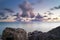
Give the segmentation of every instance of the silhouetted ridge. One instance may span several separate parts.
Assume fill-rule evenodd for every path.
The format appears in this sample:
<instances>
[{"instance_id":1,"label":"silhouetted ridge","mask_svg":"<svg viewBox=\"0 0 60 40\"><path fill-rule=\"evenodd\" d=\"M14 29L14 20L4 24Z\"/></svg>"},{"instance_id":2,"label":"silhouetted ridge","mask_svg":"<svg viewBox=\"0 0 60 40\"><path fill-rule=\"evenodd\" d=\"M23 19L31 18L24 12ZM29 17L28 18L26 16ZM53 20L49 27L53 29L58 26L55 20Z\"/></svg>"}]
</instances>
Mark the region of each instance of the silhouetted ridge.
<instances>
[{"instance_id":1,"label":"silhouetted ridge","mask_svg":"<svg viewBox=\"0 0 60 40\"><path fill-rule=\"evenodd\" d=\"M48 32L49 33L53 34L57 36L60 36L60 26L58 26L58 27L53 29Z\"/></svg>"}]
</instances>

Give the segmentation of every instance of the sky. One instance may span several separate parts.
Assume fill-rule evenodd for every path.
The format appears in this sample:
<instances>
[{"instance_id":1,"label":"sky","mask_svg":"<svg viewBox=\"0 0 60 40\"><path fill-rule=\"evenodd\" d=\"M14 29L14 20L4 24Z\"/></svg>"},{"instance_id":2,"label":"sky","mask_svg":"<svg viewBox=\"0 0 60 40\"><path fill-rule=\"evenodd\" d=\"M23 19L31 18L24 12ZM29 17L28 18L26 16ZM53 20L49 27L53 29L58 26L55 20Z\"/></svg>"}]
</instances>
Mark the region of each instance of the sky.
<instances>
[{"instance_id":1,"label":"sky","mask_svg":"<svg viewBox=\"0 0 60 40\"><path fill-rule=\"evenodd\" d=\"M55 6L59 6L60 4L60 0L27 0L31 3L34 3L34 5L32 5L32 6L36 12L43 12L49 9L54 7ZM7 8L9 8L16 11L20 9L19 8L18 5L22 3L24 0L0 0L0 9ZM40 1L40 2L39 3L39 1Z\"/></svg>"},{"instance_id":2,"label":"sky","mask_svg":"<svg viewBox=\"0 0 60 40\"><path fill-rule=\"evenodd\" d=\"M43 15L45 14L43 13L46 13L48 11L52 12L52 14L53 12L55 16L52 17L55 17L56 15L60 15L60 7L59 9L60 4L60 0L26 0L31 3L33 8L34 8L34 12L35 14L39 13ZM5 9L3 8L8 8L14 10L15 13L20 12L19 4L21 4L25 1L23 0L0 0L0 10ZM54 10L49 10L52 9ZM55 8L56 7L58 8Z\"/></svg>"}]
</instances>

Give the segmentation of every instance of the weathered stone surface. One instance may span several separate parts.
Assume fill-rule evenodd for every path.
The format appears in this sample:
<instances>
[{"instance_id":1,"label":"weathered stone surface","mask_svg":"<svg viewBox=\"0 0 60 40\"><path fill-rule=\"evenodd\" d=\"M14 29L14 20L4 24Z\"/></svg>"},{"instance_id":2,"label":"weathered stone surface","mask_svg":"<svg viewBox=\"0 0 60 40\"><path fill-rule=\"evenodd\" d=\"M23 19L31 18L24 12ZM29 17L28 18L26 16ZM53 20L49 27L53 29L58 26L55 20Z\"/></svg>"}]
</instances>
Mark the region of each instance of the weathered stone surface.
<instances>
[{"instance_id":1,"label":"weathered stone surface","mask_svg":"<svg viewBox=\"0 0 60 40\"><path fill-rule=\"evenodd\" d=\"M17 29L11 28L7 28L3 31L2 38L4 40L60 40L60 26L58 27L53 29L47 32L35 31L27 33L26 32L24 29L18 28ZM28 34L28 35L27 36L27 34Z\"/></svg>"},{"instance_id":2,"label":"weathered stone surface","mask_svg":"<svg viewBox=\"0 0 60 40\"><path fill-rule=\"evenodd\" d=\"M60 37L60 26L58 26L58 27L53 29L48 32L49 33L53 34Z\"/></svg>"},{"instance_id":3,"label":"weathered stone surface","mask_svg":"<svg viewBox=\"0 0 60 40\"><path fill-rule=\"evenodd\" d=\"M29 32L28 35L29 40L60 40L60 26L58 27L53 29L48 32L44 32L46 33L39 31Z\"/></svg>"},{"instance_id":4,"label":"weathered stone surface","mask_svg":"<svg viewBox=\"0 0 60 40\"><path fill-rule=\"evenodd\" d=\"M33 32L29 32L28 35L29 40L39 40L39 35L43 33L40 31L35 31Z\"/></svg>"},{"instance_id":5,"label":"weathered stone surface","mask_svg":"<svg viewBox=\"0 0 60 40\"><path fill-rule=\"evenodd\" d=\"M27 34L25 30L20 28L16 29L12 28L7 28L3 31L2 35L2 39L5 40L27 40Z\"/></svg>"}]
</instances>

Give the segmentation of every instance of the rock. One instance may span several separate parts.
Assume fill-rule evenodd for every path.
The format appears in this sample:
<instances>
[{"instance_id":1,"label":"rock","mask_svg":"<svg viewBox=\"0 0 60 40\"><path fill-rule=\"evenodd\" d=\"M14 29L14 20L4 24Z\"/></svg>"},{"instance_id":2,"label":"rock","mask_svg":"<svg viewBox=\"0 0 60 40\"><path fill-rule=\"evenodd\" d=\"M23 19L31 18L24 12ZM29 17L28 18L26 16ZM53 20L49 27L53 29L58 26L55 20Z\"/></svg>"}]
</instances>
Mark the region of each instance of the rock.
<instances>
[{"instance_id":1,"label":"rock","mask_svg":"<svg viewBox=\"0 0 60 40\"><path fill-rule=\"evenodd\" d=\"M60 37L60 26L58 26L58 27L53 29L48 32L49 33L53 34Z\"/></svg>"},{"instance_id":2,"label":"rock","mask_svg":"<svg viewBox=\"0 0 60 40\"><path fill-rule=\"evenodd\" d=\"M2 40L1 37L0 40Z\"/></svg>"},{"instance_id":3,"label":"rock","mask_svg":"<svg viewBox=\"0 0 60 40\"><path fill-rule=\"evenodd\" d=\"M0 36L0 40L2 40L1 35Z\"/></svg>"},{"instance_id":4,"label":"rock","mask_svg":"<svg viewBox=\"0 0 60 40\"><path fill-rule=\"evenodd\" d=\"M60 26L58 27L53 29L47 32L43 32L39 31L29 32L28 35L28 39L31 40L60 40Z\"/></svg>"},{"instance_id":5,"label":"rock","mask_svg":"<svg viewBox=\"0 0 60 40\"><path fill-rule=\"evenodd\" d=\"M27 40L28 38L27 39L27 34L25 30L20 28L16 29L12 28L7 28L3 31L2 35L2 39L5 40Z\"/></svg>"},{"instance_id":6,"label":"rock","mask_svg":"<svg viewBox=\"0 0 60 40\"><path fill-rule=\"evenodd\" d=\"M54 40L60 40L60 26L58 26L58 27L53 29L46 33L54 34L51 36L54 36L52 37L56 39Z\"/></svg>"},{"instance_id":7,"label":"rock","mask_svg":"<svg viewBox=\"0 0 60 40\"><path fill-rule=\"evenodd\" d=\"M47 32L36 31L38 30L31 32L27 33L24 29L18 28L17 29L11 28L7 28L3 31L2 38L4 40L60 40L60 26L58 27L53 29ZM27 36L27 34L28 34L28 35Z\"/></svg>"},{"instance_id":8,"label":"rock","mask_svg":"<svg viewBox=\"0 0 60 40\"><path fill-rule=\"evenodd\" d=\"M31 40L39 40L39 35L43 33L40 31L35 31L33 32L29 32L28 35L28 39Z\"/></svg>"}]
</instances>

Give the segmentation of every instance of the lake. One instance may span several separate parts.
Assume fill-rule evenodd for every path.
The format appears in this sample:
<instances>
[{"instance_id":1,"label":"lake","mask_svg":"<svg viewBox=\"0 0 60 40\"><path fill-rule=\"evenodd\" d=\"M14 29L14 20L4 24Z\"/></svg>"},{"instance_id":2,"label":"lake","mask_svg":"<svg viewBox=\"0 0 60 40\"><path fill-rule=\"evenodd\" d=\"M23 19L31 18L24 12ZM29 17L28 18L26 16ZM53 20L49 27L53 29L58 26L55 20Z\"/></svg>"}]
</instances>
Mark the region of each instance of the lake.
<instances>
[{"instance_id":1,"label":"lake","mask_svg":"<svg viewBox=\"0 0 60 40\"><path fill-rule=\"evenodd\" d=\"M31 32L35 30L38 30L43 32L47 32L52 29L58 27L56 26L60 26L60 22L28 22L30 23L22 22L0 22L0 35L1 35L3 30L7 27L18 28L22 28L26 30L27 32Z\"/></svg>"}]
</instances>

